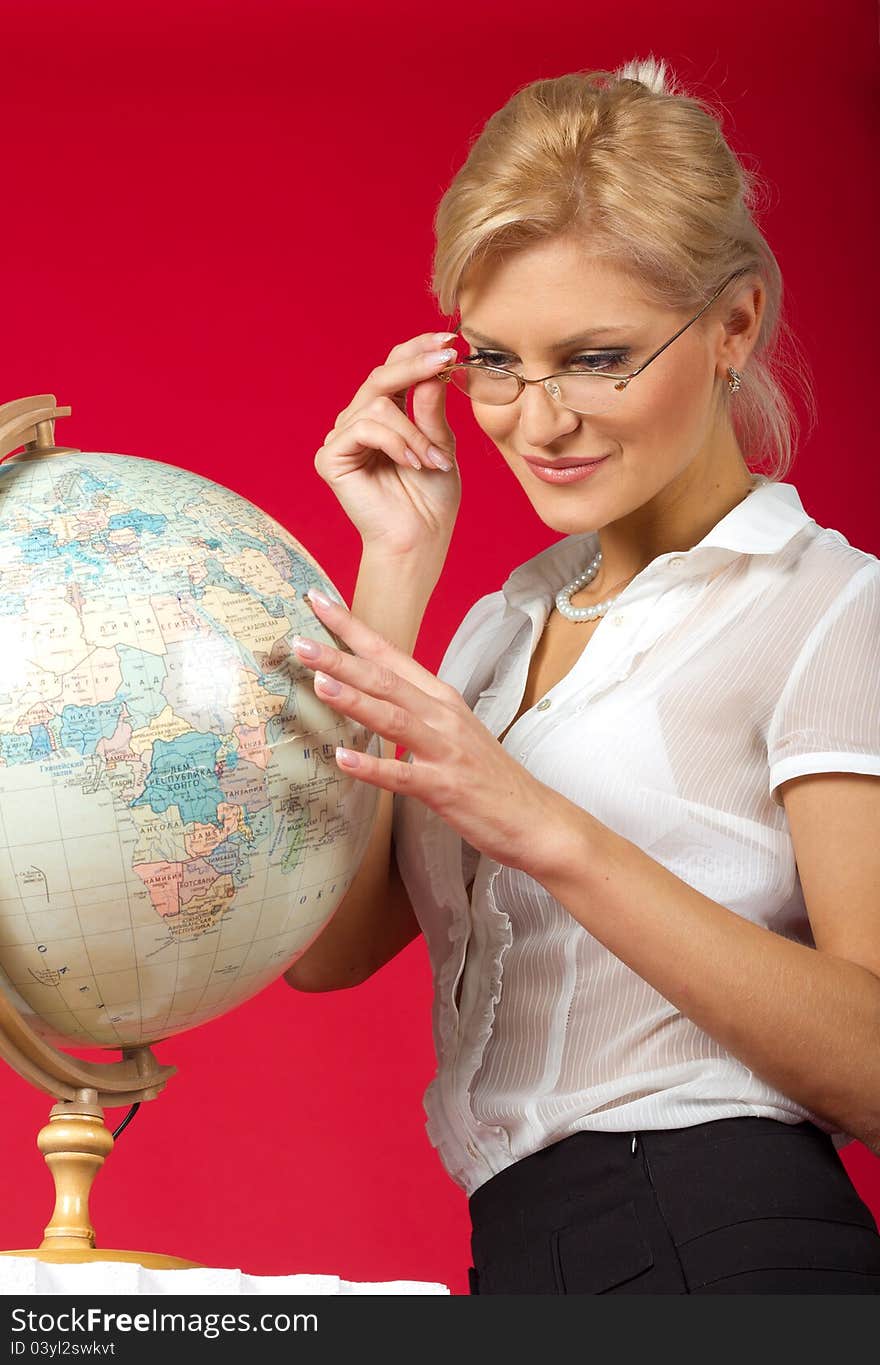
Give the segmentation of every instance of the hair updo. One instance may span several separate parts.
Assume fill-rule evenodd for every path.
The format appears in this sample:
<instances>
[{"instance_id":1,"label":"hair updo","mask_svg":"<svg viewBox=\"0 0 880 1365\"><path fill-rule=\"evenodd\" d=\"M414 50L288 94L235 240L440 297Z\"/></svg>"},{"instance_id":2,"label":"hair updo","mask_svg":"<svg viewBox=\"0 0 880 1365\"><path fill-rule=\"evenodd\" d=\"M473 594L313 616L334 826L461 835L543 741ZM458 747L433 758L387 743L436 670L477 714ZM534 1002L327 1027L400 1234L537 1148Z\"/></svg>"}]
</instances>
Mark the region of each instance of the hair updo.
<instances>
[{"instance_id":1,"label":"hair updo","mask_svg":"<svg viewBox=\"0 0 880 1365\"><path fill-rule=\"evenodd\" d=\"M785 373L799 386L814 426L815 406L809 371L794 334L782 314L782 279L778 263L756 221L758 195L766 191L759 176L742 165L725 140L718 115L706 101L682 91L663 60L648 56L613 71L595 70L536 80L521 88L486 122L438 205L434 224L436 240L430 286L442 314L454 316L467 269L544 239L579 234L591 258L602 258L633 277L649 301L685 315L695 313L735 270L746 268L760 278L767 293L759 333L742 375L742 388L730 405L730 420L749 468L774 480L783 480L794 458L800 422L781 381Z\"/></svg>"}]
</instances>

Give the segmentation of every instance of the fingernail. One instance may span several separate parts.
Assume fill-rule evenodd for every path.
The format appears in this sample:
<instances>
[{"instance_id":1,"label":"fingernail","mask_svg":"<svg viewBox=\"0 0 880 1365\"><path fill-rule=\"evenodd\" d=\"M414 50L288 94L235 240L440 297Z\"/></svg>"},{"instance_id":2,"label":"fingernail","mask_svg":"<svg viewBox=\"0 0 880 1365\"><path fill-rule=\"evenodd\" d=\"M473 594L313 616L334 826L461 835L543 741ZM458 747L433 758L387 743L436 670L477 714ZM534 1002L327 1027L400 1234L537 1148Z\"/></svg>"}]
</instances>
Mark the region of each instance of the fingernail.
<instances>
[{"instance_id":1,"label":"fingernail","mask_svg":"<svg viewBox=\"0 0 880 1365\"><path fill-rule=\"evenodd\" d=\"M341 690L341 685L338 681L319 671L315 673L315 681L316 685L320 686L321 690L332 696L338 695Z\"/></svg>"},{"instance_id":2,"label":"fingernail","mask_svg":"<svg viewBox=\"0 0 880 1365\"><path fill-rule=\"evenodd\" d=\"M428 446L427 455L436 466L446 471L451 470L452 465L444 453L434 446Z\"/></svg>"},{"instance_id":3,"label":"fingernail","mask_svg":"<svg viewBox=\"0 0 880 1365\"><path fill-rule=\"evenodd\" d=\"M456 332L438 332L433 335L433 341L439 344L447 340L454 338L457 334Z\"/></svg>"},{"instance_id":4,"label":"fingernail","mask_svg":"<svg viewBox=\"0 0 880 1365\"><path fill-rule=\"evenodd\" d=\"M341 746L337 746L335 750L337 759L344 765L353 768L359 766L360 762L360 756L355 752L347 749Z\"/></svg>"},{"instance_id":5,"label":"fingernail","mask_svg":"<svg viewBox=\"0 0 880 1365\"><path fill-rule=\"evenodd\" d=\"M307 658L317 658L320 652L320 648L317 643L309 639L304 638L298 635L294 635L292 642L295 652Z\"/></svg>"},{"instance_id":6,"label":"fingernail","mask_svg":"<svg viewBox=\"0 0 880 1365\"><path fill-rule=\"evenodd\" d=\"M310 601L321 607L327 608L333 605L329 598L322 592L319 589L311 587L305 594Z\"/></svg>"}]
</instances>

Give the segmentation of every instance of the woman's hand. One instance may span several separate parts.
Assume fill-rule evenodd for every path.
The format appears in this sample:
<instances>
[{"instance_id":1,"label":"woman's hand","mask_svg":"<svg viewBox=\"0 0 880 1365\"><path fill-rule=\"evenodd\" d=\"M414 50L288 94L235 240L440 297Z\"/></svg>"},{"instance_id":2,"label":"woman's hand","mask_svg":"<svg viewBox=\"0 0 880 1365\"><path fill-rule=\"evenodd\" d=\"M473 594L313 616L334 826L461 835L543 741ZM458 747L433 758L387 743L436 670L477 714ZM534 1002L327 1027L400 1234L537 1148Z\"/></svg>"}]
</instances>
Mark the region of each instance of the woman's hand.
<instances>
[{"instance_id":1,"label":"woman's hand","mask_svg":"<svg viewBox=\"0 0 880 1365\"><path fill-rule=\"evenodd\" d=\"M392 347L385 362L372 369L348 406L341 411L315 458L315 468L333 492L361 536L364 550L398 558L417 556L443 564L461 501L461 480L455 457L456 440L445 414L447 387L438 377L456 354L454 346L446 356L441 350L451 333L419 335ZM407 415L407 394L412 389L413 418ZM447 466L445 470L436 466L432 449Z\"/></svg>"},{"instance_id":2,"label":"woman's hand","mask_svg":"<svg viewBox=\"0 0 880 1365\"><path fill-rule=\"evenodd\" d=\"M316 675L315 692L327 705L390 741L405 746L412 755L412 763L356 752L354 767L344 759L349 751L337 749L337 761L347 773L372 785L419 799L490 859L526 871L537 853L541 829L552 829L561 796L528 774L474 715L459 693L334 602L324 607L310 595L306 597L324 627L351 648L352 654L310 640L317 652L310 657L302 651L301 642L309 637L294 637L293 649L300 661L340 686L336 695Z\"/></svg>"}]
</instances>

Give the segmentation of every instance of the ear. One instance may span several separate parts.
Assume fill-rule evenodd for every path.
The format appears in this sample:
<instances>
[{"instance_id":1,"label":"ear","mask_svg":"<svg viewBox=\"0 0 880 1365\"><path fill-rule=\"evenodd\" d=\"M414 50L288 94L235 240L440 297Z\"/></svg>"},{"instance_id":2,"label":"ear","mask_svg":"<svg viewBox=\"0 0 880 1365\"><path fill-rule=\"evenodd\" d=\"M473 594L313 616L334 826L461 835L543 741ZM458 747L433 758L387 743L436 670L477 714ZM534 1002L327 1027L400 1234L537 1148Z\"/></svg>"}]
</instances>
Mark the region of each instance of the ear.
<instances>
[{"instance_id":1,"label":"ear","mask_svg":"<svg viewBox=\"0 0 880 1365\"><path fill-rule=\"evenodd\" d=\"M720 318L721 324L717 354L716 358L720 373L726 378L728 365L742 372L758 337L763 318L767 293L761 280L753 275L744 280L726 305Z\"/></svg>"}]
</instances>

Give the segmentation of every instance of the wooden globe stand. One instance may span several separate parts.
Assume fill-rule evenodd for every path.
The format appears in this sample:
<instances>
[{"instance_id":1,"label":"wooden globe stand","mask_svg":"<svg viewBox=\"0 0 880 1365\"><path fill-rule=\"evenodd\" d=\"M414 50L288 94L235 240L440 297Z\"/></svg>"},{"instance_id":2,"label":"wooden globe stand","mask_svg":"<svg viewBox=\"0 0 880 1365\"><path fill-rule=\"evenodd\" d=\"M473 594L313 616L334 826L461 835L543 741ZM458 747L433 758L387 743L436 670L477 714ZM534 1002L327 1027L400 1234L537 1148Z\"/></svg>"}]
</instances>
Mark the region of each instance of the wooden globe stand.
<instances>
[{"instance_id":1,"label":"wooden globe stand","mask_svg":"<svg viewBox=\"0 0 880 1365\"><path fill-rule=\"evenodd\" d=\"M56 1206L37 1249L0 1251L0 1255L24 1256L54 1263L75 1263L99 1261L134 1262L150 1268L179 1269L196 1267L198 1263L163 1254L98 1248L89 1213L89 1198L93 1182L115 1142L103 1119L103 1107L130 1105L157 1097L177 1068L160 1065L148 1045L122 1049L122 1060L106 1063L88 1063L50 1046L35 1032L9 1000L0 979L0 1056L31 1084L56 1098L47 1123L36 1138L55 1182ZM0 405L0 462L24 445L10 463L80 452L75 448L54 445L54 419L71 413L71 407L58 407L54 394L32 396Z\"/></svg>"},{"instance_id":2,"label":"wooden globe stand","mask_svg":"<svg viewBox=\"0 0 880 1365\"><path fill-rule=\"evenodd\" d=\"M36 1138L54 1180L56 1197L52 1216L38 1248L0 1251L0 1255L26 1256L47 1262L127 1261L162 1269L193 1268L197 1263L167 1254L98 1248L89 1212L89 1198L93 1182L115 1142L103 1119L103 1107L128 1105L157 1097L176 1068L159 1064L148 1046L124 1049L121 1062L89 1063L56 1050L37 1035L0 990L0 1055L23 1077L44 1092L57 1096L47 1123Z\"/></svg>"},{"instance_id":3,"label":"wooden globe stand","mask_svg":"<svg viewBox=\"0 0 880 1365\"><path fill-rule=\"evenodd\" d=\"M192 1269L199 1263L157 1253L97 1248L89 1211L89 1198L93 1181L113 1147L114 1139L105 1125L95 1090L82 1089L73 1101L62 1100L51 1108L49 1122L39 1131L37 1143L54 1178L56 1197L55 1207L40 1247L33 1249L0 1251L0 1255L22 1256L52 1263L78 1263L104 1261L137 1263L152 1269Z\"/></svg>"}]
</instances>

